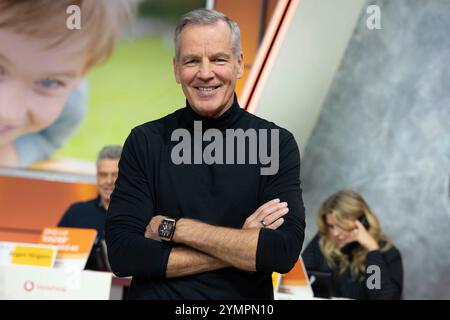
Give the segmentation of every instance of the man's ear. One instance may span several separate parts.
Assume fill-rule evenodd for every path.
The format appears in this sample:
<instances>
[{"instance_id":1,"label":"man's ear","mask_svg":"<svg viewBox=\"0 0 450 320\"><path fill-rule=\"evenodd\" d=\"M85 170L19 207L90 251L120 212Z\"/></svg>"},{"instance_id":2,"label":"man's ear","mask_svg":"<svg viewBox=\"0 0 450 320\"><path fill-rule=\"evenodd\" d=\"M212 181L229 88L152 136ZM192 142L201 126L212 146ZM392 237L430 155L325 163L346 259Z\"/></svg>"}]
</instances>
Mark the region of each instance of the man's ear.
<instances>
[{"instance_id":1,"label":"man's ear","mask_svg":"<svg viewBox=\"0 0 450 320\"><path fill-rule=\"evenodd\" d=\"M173 69L175 77L176 82L179 84L180 84L180 78L178 64L175 56L173 59Z\"/></svg>"},{"instance_id":2,"label":"man's ear","mask_svg":"<svg viewBox=\"0 0 450 320\"><path fill-rule=\"evenodd\" d=\"M242 77L244 73L244 66L243 53L241 52L238 59L237 64L238 62L238 68L237 77L238 79L242 78Z\"/></svg>"}]
</instances>

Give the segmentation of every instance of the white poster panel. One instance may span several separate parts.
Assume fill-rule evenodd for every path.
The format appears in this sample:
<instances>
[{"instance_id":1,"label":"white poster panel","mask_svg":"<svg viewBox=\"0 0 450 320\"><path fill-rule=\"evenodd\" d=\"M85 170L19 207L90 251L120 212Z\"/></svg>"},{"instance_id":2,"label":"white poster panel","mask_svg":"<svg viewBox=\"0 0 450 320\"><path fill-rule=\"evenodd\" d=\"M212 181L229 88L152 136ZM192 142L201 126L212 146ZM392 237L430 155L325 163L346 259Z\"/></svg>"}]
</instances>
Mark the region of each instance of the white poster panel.
<instances>
[{"instance_id":1,"label":"white poster panel","mask_svg":"<svg viewBox=\"0 0 450 320\"><path fill-rule=\"evenodd\" d=\"M42 300L108 300L110 296L112 274L107 272L69 270L23 266L0 266L0 299L33 300L37 299Z\"/></svg>"}]
</instances>

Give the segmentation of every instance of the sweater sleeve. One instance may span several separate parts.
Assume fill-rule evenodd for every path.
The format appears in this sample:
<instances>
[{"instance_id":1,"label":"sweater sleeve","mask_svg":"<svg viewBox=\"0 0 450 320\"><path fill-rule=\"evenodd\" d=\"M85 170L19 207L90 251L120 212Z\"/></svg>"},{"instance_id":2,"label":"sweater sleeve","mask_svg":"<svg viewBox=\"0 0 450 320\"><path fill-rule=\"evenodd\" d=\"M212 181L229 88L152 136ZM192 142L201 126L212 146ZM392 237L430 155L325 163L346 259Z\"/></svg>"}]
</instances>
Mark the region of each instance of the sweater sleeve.
<instances>
[{"instance_id":1,"label":"sweater sleeve","mask_svg":"<svg viewBox=\"0 0 450 320\"><path fill-rule=\"evenodd\" d=\"M124 144L122 155L119 164L119 173L109 207L105 227L105 239L107 244L109 261L113 272L119 276L131 276L151 278L161 278L165 276L168 259L171 249L171 245L143 237L146 227L155 212L152 169L151 156L158 154L157 143L152 144L142 131L134 129Z\"/></svg>"},{"instance_id":2,"label":"sweater sleeve","mask_svg":"<svg viewBox=\"0 0 450 320\"><path fill-rule=\"evenodd\" d=\"M316 234L306 247L301 256L302 256L303 262L306 270L323 271L324 259L320 249L319 242L319 234Z\"/></svg>"},{"instance_id":3,"label":"sweater sleeve","mask_svg":"<svg viewBox=\"0 0 450 320\"><path fill-rule=\"evenodd\" d=\"M279 159L280 163L278 172L272 176L268 176L264 188L261 204L273 199L278 198L283 202L288 202L289 213L284 216L284 222L282 226L276 230L266 229L261 229L258 241L256 259L256 267L257 271L286 273L290 271L298 260L302 247L304 239L305 223L305 211L302 198L302 193L300 185L300 156L297 144L292 134L283 129L280 132L280 155Z\"/></svg>"},{"instance_id":4,"label":"sweater sleeve","mask_svg":"<svg viewBox=\"0 0 450 320\"><path fill-rule=\"evenodd\" d=\"M402 295L403 279L403 269L401 256L399 251L394 247L383 253L378 250L369 252L366 257L366 284L367 296L369 300L382 299L401 299ZM374 287L367 285L373 282L371 277L376 276L374 272L373 266L378 266L380 273L380 278L379 287L373 286Z\"/></svg>"}]
</instances>

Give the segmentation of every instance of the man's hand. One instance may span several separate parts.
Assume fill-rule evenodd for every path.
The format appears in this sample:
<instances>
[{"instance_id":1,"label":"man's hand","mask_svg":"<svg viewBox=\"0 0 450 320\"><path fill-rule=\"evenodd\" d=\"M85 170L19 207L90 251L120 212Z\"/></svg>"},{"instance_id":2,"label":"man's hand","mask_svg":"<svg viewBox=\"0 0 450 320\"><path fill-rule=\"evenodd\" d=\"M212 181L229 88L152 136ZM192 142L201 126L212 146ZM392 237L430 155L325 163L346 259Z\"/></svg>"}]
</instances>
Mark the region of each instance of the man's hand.
<instances>
[{"instance_id":1,"label":"man's hand","mask_svg":"<svg viewBox=\"0 0 450 320\"><path fill-rule=\"evenodd\" d=\"M242 228L243 229L252 229L256 228L259 229L264 227L274 230L278 228L283 224L284 220L282 217L289 212L288 205L285 201L280 203L280 199L275 199L270 201L269 201L262 205L251 215L247 218Z\"/></svg>"},{"instance_id":2,"label":"man's hand","mask_svg":"<svg viewBox=\"0 0 450 320\"><path fill-rule=\"evenodd\" d=\"M152 218L146 228L145 234L145 238L147 238L152 239L157 241L161 241L158 231L159 226L163 219L167 218L166 217L161 215L157 215L153 217Z\"/></svg>"},{"instance_id":3,"label":"man's hand","mask_svg":"<svg viewBox=\"0 0 450 320\"><path fill-rule=\"evenodd\" d=\"M215 270L231 266L240 267L244 270L255 271L255 265L249 265L245 262L249 257L245 258L244 261L236 260L235 254L231 255L235 258L230 258L229 261L214 256L212 252L207 253L202 250L196 249L188 245L173 248L170 254L166 271L166 277L177 277ZM289 211L286 202L280 203L280 199L274 199L262 205L251 215L246 220L242 229L260 229L264 227L275 230L283 224L284 220L282 217ZM158 234L159 223L166 217L162 215L155 215L150 221L146 228L145 237L157 241L161 241ZM215 246L214 251L215 253L219 248ZM215 227L203 224L206 227ZM236 243L242 243L238 239ZM244 252L249 250L240 250ZM191 232L195 231L195 227ZM255 237L254 241L257 241Z\"/></svg>"}]
</instances>

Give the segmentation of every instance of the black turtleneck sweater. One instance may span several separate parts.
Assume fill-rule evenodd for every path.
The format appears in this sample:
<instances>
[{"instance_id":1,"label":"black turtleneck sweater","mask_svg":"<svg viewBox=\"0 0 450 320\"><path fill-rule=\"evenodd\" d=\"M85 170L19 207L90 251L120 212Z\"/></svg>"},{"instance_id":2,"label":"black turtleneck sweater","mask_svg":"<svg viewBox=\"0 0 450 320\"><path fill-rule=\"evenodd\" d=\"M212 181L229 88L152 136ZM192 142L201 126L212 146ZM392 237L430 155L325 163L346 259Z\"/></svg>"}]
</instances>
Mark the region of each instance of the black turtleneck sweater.
<instances>
[{"instance_id":1,"label":"black turtleneck sweater","mask_svg":"<svg viewBox=\"0 0 450 320\"><path fill-rule=\"evenodd\" d=\"M299 257L304 238L305 216L300 185L300 157L297 145L291 133L240 108L235 97L233 105L219 118L213 119L200 116L188 105L161 119L149 122L133 129L125 142L119 166L119 174L108 211L105 233L111 267L117 276L133 276L129 298L134 299L273 299L273 292L271 275L273 271L284 273L290 270ZM231 267L179 278L165 278L165 273L172 244L144 238L145 228L154 215L161 214L166 216L191 218L213 225L241 229L246 219L262 204L276 198L288 202L289 211L282 226L278 230L261 229L257 245L256 272L250 272ZM260 169L268 165L254 164L198 164L173 164L171 157L172 148L180 142L171 140L171 134L175 129L184 128L193 135L194 121L202 121L202 129L217 128L224 134L226 129L279 129L279 171L273 175L261 175ZM210 143L203 141L203 148Z\"/></svg>"}]
</instances>

